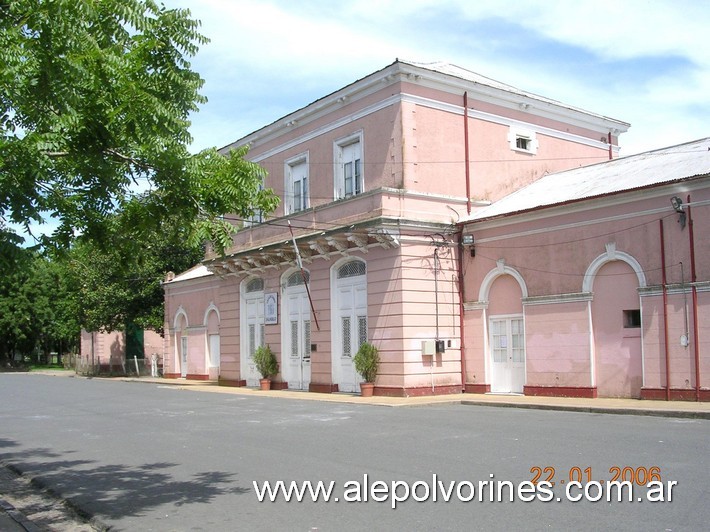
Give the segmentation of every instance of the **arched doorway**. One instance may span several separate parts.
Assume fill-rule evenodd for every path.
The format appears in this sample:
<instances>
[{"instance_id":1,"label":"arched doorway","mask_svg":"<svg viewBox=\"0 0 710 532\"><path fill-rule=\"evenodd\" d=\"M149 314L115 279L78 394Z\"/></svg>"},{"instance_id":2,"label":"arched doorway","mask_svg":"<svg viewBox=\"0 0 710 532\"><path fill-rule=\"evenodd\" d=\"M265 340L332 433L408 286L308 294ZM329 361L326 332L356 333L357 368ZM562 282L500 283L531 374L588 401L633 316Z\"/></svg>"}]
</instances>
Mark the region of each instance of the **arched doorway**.
<instances>
[{"instance_id":1,"label":"arched doorway","mask_svg":"<svg viewBox=\"0 0 710 532\"><path fill-rule=\"evenodd\" d=\"M176 367L179 367L180 371L180 377L185 378L188 373L188 344L188 322L187 317L182 309L179 309L175 318L175 343Z\"/></svg>"},{"instance_id":2,"label":"arched doorway","mask_svg":"<svg viewBox=\"0 0 710 532\"><path fill-rule=\"evenodd\" d=\"M306 270L305 275L299 269L285 274L283 278L283 287L282 324L281 328L282 338L281 374L288 384L289 389L308 390L311 379L311 335L310 304L306 288L306 283L310 282L310 274Z\"/></svg>"},{"instance_id":3,"label":"arched doorway","mask_svg":"<svg viewBox=\"0 0 710 532\"><path fill-rule=\"evenodd\" d=\"M489 297L489 357L491 372L491 391L499 393L523 393L523 387L525 383L525 344L524 325L521 288L517 281L510 275L505 274L496 278L491 287Z\"/></svg>"},{"instance_id":4,"label":"arched doorway","mask_svg":"<svg viewBox=\"0 0 710 532\"><path fill-rule=\"evenodd\" d=\"M338 391L353 392L358 391L358 384L362 380L355 370L352 359L361 345L368 340L367 289L367 270L366 263L360 259L345 258L335 264L331 270L332 304L332 375L333 383L338 385Z\"/></svg>"},{"instance_id":5,"label":"arched doorway","mask_svg":"<svg viewBox=\"0 0 710 532\"><path fill-rule=\"evenodd\" d=\"M219 312L215 306L211 304L206 311L204 323L206 328L207 338L208 365L210 378L218 378L220 373L221 359L219 326L220 322Z\"/></svg>"},{"instance_id":6,"label":"arched doorway","mask_svg":"<svg viewBox=\"0 0 710 532\"><path fill-rule=\"evenodd\" d=\"M599 397L621 397L640 398L643 383L642 366L640 298L638 293L639 279L631 265L621 260L612 260L604 263L595 272L592 283L593 298L591 306L594 341L595 363L595 380Z\"/></svg>"}]
</instances>

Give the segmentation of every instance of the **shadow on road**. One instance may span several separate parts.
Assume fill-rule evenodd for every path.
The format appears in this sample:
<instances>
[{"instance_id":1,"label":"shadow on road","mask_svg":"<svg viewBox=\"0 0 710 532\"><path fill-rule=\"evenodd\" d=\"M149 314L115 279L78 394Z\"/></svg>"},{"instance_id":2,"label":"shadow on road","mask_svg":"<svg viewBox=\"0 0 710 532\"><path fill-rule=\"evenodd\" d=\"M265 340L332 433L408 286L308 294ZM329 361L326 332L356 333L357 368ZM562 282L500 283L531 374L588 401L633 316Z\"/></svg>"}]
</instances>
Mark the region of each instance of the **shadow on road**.
<instances>
[{"instance_id":1,"label":"shadow on road","mask_svg":"<svg viewBox=\"0 0 710 532\"><path fill-rule=\"evenodd\" d=\"M217 496L227 494L243 494L252 491L235 484L235 474L217 471L198 472L187 480L174 478L179 464L167 462L149 463L138 466L111 464L92 467L96 462L92 460L61 460L64 454L45 448L17 449L18 443L0 437L0 464L8 464L54 494L70 501L74 506L90 515L102 518L119 518L127 516L141 516L147 511L164 504L179 506L211 502Z\"/></svg>"}]
</instances>

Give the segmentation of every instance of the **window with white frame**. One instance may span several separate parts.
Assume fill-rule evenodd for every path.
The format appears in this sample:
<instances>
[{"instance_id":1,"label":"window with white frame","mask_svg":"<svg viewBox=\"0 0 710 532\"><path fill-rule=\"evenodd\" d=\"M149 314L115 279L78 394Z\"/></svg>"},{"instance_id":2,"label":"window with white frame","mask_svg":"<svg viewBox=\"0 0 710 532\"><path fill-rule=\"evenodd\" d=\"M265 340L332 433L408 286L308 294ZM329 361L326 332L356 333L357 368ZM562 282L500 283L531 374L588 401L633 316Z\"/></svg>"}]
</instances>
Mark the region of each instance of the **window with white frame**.
<instances>
[{"instance_id":1,"label":"window with white frame","mask_svg":"<svg viewBox=\"0 0 710 532\"><path fill-rule=\"evenodd\" d=\"M244 219L244 226L247 227L251 227L251 226L263 223L265 216L264 218L263 212L259 209L255 209L252 215ZM263 181L259 186L259 190L263 190L264 186Z\"/></svg>"},{"instance_id":2,"label":"window with white frame","mask_svg":"<svg viewBox=\"0 0 710 532\"><path fill-rule=\"evenodd\" d=\"M518 152L533 154L536 154L538 150L538 142L535 131L515 126L511 126L508 135L508 139L511 149Z\"/></svg>"},{"instance_id":3,"label":"window with white frame","mask_svg":"<svg viewBox=\"0 0 710 532\"><path fill-rule=\"evenodd\" d=\"M362 131L355 134L339 140L335 144L334 154L335 158L335 198L338 199L350 197L354 195L361 194L364 190L364 182L362 158Z\"/></svg>"},{"instance_id":4,"label":"window with white frame","mask_svg":"<svg viewBox=\"0 0 710 532\"><path fill-rule=\"evenodd\" d=\"M285 193L285 214L290 214L304 210L309 207L308 161L308 154L302 154L285 162L285 180L284 187Z\"/></svg>"}]
</instances>

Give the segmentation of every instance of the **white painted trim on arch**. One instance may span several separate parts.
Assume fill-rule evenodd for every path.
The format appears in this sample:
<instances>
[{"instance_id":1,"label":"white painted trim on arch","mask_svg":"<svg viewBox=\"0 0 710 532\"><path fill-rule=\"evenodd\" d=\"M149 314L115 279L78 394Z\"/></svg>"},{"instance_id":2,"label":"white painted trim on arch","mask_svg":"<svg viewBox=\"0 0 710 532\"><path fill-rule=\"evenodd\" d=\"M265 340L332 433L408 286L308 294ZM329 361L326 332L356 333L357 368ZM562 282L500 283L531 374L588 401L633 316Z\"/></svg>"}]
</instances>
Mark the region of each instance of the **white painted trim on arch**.
<instances>
[{"instance_id":1,"label":"white painted trim on arch","mask_svg":"<svg viewBox=\"0 0 710 532\"><path fill-rule=\"evenodd\" d=\"M638 261L634 257L627 253L616 250L616 243L608 243L606 252L600 255L592 261L584 275L582 292L592 292L592 286L596 275L603 265L609 262L619 260L627 263L636 273L640 288L646 288L646 278L643 269Z\"/></svg>"},{"instance_id":2,"label":"white painted trim on arch","mask_svg":"<svg viewBox=\"0 0 710 532\"><path fill-rule=\"evenodd\" d=\"M173 329L176 330L178 329L178 320L180 315L184 316L185 320L185 325L186 323L185 329L189 329L189 322L187 314L182 305L180 305L176 311L174 316L173 325Z\"/></svg>"},{"instance_id":3,"label":"white painted trim on arch","mask_svg":"<svg viewBox=\"0 0 710 532\"><path fill-rule=\"evenodd\" d=\"M523 277L518 271L513 268L506 266L503 259L499 259L497 262L497 267L489 272L484 278L481 284L478 301L488 303L490 289L494 281L499 277L506 274L511 275L518 283L521 289L523 300L528 297L528 290Z\"/></svg>"},{"instance_id":4,"label":"white painted trim on arch","mask_svg":"<svg viewBox=\"0 0 710 532\"><path fill-rule=\"evenodd\" d=\"M215 311L217 315L218 320L221 324L221 316L219 310L215 304L211 301L210 302L204 314L204 318L203 321L204 327L208 327L208 318L209 314L211 311Z\"/></svg>"}]
</instances>

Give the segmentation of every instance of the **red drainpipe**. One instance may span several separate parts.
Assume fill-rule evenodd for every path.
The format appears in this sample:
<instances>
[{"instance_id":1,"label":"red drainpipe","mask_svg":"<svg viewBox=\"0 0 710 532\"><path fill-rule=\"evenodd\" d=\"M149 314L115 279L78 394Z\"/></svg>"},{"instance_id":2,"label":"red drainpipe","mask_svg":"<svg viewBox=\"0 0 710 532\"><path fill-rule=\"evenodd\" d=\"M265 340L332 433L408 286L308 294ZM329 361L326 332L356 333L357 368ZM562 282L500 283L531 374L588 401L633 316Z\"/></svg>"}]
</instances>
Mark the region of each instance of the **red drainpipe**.
<instances>
[{"instance_id":1,"label":"red drainpipe","mask_svg":"<svg viewBox=\"0 0 710 532\"><path fill-rule=\"evenodd\" d=\"M698 339L699 341L698 326L698 303L696 281L695 252L694 242L693 223L690 204L692 199L689 194L687 197L687 215L689 231L691 271L691 282L693 309L693 331L694 351L695 373L695 391L696 401L700 402L700 369L699 365L700 361Z\"/></svg>"},{"instance_id":2,"label":"red drainpipe","mask_svg":"<svg viewBox=\"0 0 710 532\"><path fill-rule=\"evenodd\" d=\"M467 214L471 214L471 194L470 189L469 146L468 117L467 110L468 112L468 103L467 92L464 92L463 96L464 118L464 140L465 162L466 197L467 203Z\"/></svg>"},{"instance_id":3,"label":"red drainpipe","mask_svg":"<svg viewBox=\"0 0 710 532\"><path fill-rule=\"evenodd\" d=\"M613 159L612 144L612 135L610 131L608 134L609 158L609 160Z\"/></svg>"},{"instance_id":4,"label":"red drainpipe","mask_svg":"<svg viewBox=\"0 0 710 532\"><path fill-rule=\"evenodd\" d=\"M463 226L460 226L458 233L458 258L457 263L458 285L459 307L460 346L461 366L461 380L462 392L466 393L466 373L465 350L464 314L464 286L463 263Z\"/></svg>"},{"instance_id":5,"label":"red drainpipe","mask_svg":"<svg viewBox=\"0 0 710 532\"><path fill-rule=\"evenodd\" d=\"M668 329L667 292L666 264L665 257L664 232L663 219L659 219L660 227L661 262L662 270L662 283L663 305L664 329L665 366L666 376L666 400L670 401L670 369L669 352Z\"/></svg>"}]
</instances>

